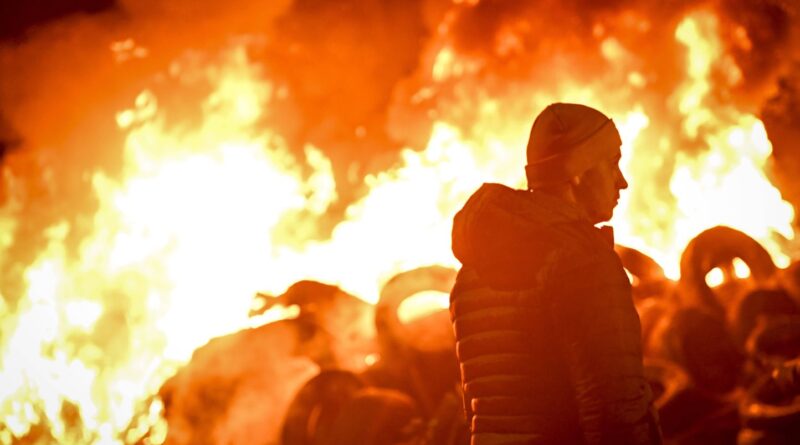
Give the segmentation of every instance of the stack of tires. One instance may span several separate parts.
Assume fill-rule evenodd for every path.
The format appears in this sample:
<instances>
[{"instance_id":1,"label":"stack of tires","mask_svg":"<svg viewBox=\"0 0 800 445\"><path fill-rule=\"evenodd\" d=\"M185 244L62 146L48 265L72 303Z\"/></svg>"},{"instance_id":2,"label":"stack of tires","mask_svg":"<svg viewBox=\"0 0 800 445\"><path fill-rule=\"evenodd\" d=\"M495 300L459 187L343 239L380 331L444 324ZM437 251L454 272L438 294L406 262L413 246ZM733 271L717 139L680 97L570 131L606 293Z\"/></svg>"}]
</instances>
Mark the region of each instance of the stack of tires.
<instances>
[{"instance_id":1,"label":"stack of tires","mask_svg":"<svg viewBox=\"0 0 800 445\"><path fill-rule=\"evenodd\" d=\"M646 371L653 387L665 437L670 444L799 444L800 438L800 385L796 385L796 359L800 358L800 288L800 267L794 265L784 270L777 268L766 250L756 241L738 230L720 226L702 232L688 244L681 258L681 278L677 283L668 280L651 264L642 253L619 247L620 257L633 279L635 301L641 319ZM722 269L725 279L721 284L711 287L706 281L707 274L714 268ZM741 278L735 274L733 263L738 258L749 267L749 276Z\"/></svg>"},{"instance_id":2,"label":"stack of tires","mask_svg":"<svg viewBox=\"0 0 800 445\"><path fill-rule=\"evenodd\" d=\"M800 263L779 270L766 250L757 242L740 231L722 226L703 231L686 246L680 261L681 277L677 282L668 279L655 261L635 249L618 246L617 251L632 280L634 301L640 316L646 375L651 383L666 442L678 445L800 445ZM413 321L402 321L398 314L404 301L418 292L428 290L449 292L455 278L454 269L432 266L401 273L386 284L374 312L376 342L379 358L364 370L325 368L298 392L285 420L282 437L284 445L321 445L347 443L374 445L432 444L445 445L464 445L469 443L459 391L459 377L449 316L444 309ZM724 281L712 287L706 282L706 276L715 267L723 271ZM750 276L738 277L733 263L738 259L748 266Z\"/></svg>"},{"instance_id":3,"label":"stack of tires","mask_svg":"<svg viewBox=\"0 0 800 445\"><path fill-rule=\"evenodd\" d=\"M338 444L395 445L427 444L462 445L469 443L459 392L459 372L454 353L455 343L447 309L443 308L410 321L403 321L399 314L402 304L411 297L423 291L449 292L455 280L456 271L441 266L429 266L398 274L385 284L375 310L375 331L378 348L377 359L364 370L324 369L299 390L284 420L281 441L282 445L334 445Z\"/></svg>"}]
</instances>

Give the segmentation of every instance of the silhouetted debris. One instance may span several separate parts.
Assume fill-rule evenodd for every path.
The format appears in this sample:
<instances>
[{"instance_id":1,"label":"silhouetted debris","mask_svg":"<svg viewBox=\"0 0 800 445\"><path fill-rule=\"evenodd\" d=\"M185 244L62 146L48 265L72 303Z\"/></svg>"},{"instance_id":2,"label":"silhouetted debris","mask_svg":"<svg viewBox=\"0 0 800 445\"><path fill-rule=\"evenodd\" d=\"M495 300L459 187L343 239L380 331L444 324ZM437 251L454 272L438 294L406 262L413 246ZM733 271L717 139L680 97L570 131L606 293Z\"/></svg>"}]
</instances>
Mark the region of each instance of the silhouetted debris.
<instances>
[{"instance_id":1,"label":"silhouetted debris","mask_svg":"<svg viewBox=\"0 0 800 445\"><path fill-rule=\"evenodd\" d=\"M298 445L368 444L467 445L468 438L454 357L452 332L447 311L441 309L409 321L397 316L402 303L418 292L428 290L448 291L456 271L435 265L401 273L386 283L377 306L369 305L335 287L311 281L298 282L279 297L261 296L267 305L298 305L301 316L213 340L195 353L192 361L162 388L170 429L167 445L215 443L247 437L247 443ZM717 227L699 234L686 248L682 262L687 276L680 285L666 278L655 262L640 252L620 246L616 247L633 278L634 293L642 322L646 375L654 393L665 439L671 444L797 444L800 397L800 319L800 306L790 285L797 263L786 269L777 269L756 241L731 228ZM369 333L373 352L368 357L335 345L342 340L331 332L368 315L377 328ZM708 286L704 275L715 266L729 271L720 285ZM750 266L751 276L741 278L731 271L736 257ZM362 360L329 359L348 352Z\"/></svg>"}]
</instances>

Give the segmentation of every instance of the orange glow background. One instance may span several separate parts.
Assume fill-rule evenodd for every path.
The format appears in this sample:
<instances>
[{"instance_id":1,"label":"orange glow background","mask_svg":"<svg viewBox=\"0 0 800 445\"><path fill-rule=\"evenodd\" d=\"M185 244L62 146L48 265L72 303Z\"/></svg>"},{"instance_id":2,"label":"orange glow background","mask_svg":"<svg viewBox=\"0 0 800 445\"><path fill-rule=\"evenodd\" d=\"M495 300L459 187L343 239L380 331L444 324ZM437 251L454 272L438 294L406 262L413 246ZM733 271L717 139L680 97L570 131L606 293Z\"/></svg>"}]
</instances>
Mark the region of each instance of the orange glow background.
<instances>
[{"instance_id":1,"label":"orange glow background","mask_svg":"<svg viewBox=\"0 0 800 445\"><path fill-rule=\"evenodd\" d=\"M139 430L163 428L157 389L208 340L287 316L285 307L249 318L256 292L278 295L297 280L313 279L334 285L368 302L376 302L382 285L396 273L425 265L459 266L450 251L451 218L481 182L497 182L524 187L524 149L533 117L551 101L579 102L601 109L615 120L623 139L622 167L630 183L613 218L617 242L649 254L676 280L681 250L700 231L719 224L739 229L764 244L780 267L788 266L796 249L793 208L776 186L772 145L759 114L797 53L796 9L783 5L787 22L746 2L633 2L617 1L601 7L592 2L433 1L349 2L168 2L124 0L109 12L65 17L0 46L0 110L21 142L3 161L3 205L0 216L0 444L11 444L34 429L44 429L61 443L131 444ZM146 443L161 443L155 433Z\"/></svg>"}]
</instances>

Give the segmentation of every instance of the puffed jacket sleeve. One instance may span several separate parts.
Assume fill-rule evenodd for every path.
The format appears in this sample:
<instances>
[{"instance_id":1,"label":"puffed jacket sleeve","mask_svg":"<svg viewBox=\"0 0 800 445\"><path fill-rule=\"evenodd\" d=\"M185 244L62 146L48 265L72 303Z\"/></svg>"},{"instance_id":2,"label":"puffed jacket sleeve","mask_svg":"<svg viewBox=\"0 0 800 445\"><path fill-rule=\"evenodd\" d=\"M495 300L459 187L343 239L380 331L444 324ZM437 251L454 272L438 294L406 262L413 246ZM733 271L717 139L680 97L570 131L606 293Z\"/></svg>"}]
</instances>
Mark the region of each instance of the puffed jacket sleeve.
<instances>
[{"instance_id":1,"label":"puffed jacket sleeve","mask_svg":"<svg viewBox=\"0 0 800 445\"><path fill-rule=\"evenodd\" d=\"M643 371L640 322L632 300L630 284L619 260L610 248L579 265L560 269L563 276L553 277L555 299L551 301L554 325L559 331L558 336L573 386L578 407L579 423L587 445L650 445L662 443L657 416L652 405L652 393Z\"/></svg>"}]
</instances>

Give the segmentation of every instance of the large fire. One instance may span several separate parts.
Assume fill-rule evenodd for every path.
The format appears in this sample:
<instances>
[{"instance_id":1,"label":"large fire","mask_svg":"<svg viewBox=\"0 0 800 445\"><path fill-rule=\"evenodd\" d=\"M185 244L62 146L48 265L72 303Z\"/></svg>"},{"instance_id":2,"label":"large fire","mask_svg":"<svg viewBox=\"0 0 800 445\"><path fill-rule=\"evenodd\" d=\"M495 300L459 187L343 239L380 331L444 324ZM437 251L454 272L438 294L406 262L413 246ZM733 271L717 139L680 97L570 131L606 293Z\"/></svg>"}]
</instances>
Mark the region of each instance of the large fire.
<instances>
[{"instance_id":1,"label":"large fire","mask_svg":"<svg viewBox=\"0 0 800 445\"><path fill-rule=\"evenodd\" d=\"M623 169L631 184L612 220L618 243L640 249L659 261L671 279L677 278L680 253L689 240L704 229L721 224L742 230L762 243L781 267L789 265L788 247L793 239L793 210L766 176L771 147L762 121L719 93L740 83L742 75L733 58L725 52L718 18L714 10L695 10L685 15L673 29L674 44L685 62L679 88L666 94L655 88L640 55L600 24L592 31L610 71L587 76L567 61L558 74L500 89L481 80L486 67L476 54L461 53L449 39L447 18L429 43L419 87L410 101L414 106L441 95L425 146L403 148L395 164L360 178L362 192L324 238L315 234L345 186L336 182L334 162L325 148L306 143L300 153L290 148L280 129L263 123L273 101L288 93L249 55L261 42L241 38L199 63L191 53L174 61L157 78L188 88L142 90L128 109L119 109L114 117L124 139L122 170L116 175L99 169L89 177L98 208L88 217L92 228L73 252L67 239L76 220L52 220L45 232L47 244L19 273L24 286L14 305L0 299L0 444L16 444L24 436L44 443L133 443L150 430L146 443L162 443L164 427L156 390L199 347L215 337L286 316L279 308L256 319L248 317L255 292L279 294L297 280L310 279L332 284L369 302L376 302L381 285L398 272L430 264L458 267L450 251L450 224L454 214L481 182L492 181L523 187L524 146L533 115L553 101L587 103L612 115L623 137ZM123 64L129 57L149 57L131 39L110 44L109 56ZM519 23L499 32L495 50L504 55L519 51ZM200 114L188 119L161 103L189 102ZM620 17L634 29L652 26L645 17ZM26 223L10 211L1 225L12 229ZM6 253L16 240L8 234L2 242Z\"/></svg>"}]
</instances>

